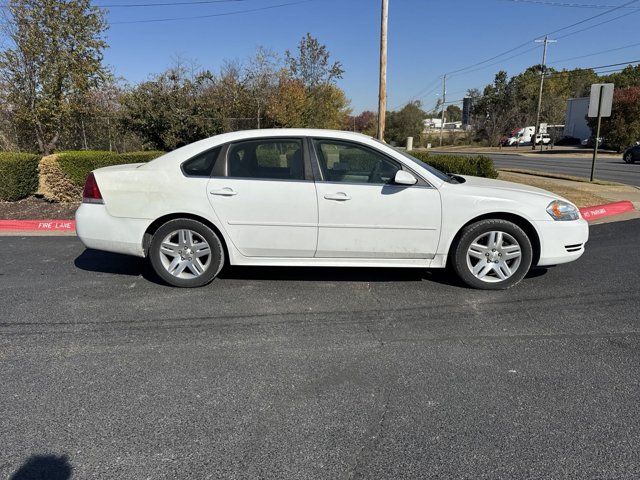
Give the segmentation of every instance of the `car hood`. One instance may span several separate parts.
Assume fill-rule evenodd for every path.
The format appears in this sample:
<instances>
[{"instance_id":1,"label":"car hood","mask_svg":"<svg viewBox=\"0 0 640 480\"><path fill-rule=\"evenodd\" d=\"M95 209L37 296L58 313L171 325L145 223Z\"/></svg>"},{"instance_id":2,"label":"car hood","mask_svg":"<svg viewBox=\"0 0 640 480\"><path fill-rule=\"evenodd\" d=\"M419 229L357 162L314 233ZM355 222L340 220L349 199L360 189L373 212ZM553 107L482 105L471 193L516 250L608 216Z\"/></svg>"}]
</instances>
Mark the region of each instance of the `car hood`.
<instances>
[{"instance_id":1,"label":"car hood","mask_svg":"<svg viewBox=\"0 0 640 480\"><path fill-rule=\"evenodd\" d=\"M498 190L523 194L532 194L552 199L561 199L566 201L563 197L548 191L535 187L517 183L472 176L464 176L460 176L465 179L463 186L473 187L485 189L488 191L494 191Z\"/></svg>"}]
</instances>

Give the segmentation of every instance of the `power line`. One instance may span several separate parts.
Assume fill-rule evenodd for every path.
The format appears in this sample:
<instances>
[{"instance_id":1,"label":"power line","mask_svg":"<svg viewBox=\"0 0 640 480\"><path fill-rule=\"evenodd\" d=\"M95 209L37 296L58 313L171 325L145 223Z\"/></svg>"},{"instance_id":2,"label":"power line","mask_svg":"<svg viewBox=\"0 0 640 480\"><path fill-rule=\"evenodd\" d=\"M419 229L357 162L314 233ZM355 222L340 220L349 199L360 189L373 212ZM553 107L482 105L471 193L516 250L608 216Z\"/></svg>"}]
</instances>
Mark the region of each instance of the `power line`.
<instances>
[{"instance_id":1,"label":"power line","mask_svg":"<svg viewBox=\"0 0 640 480\"><path fill-rule=\"evenodd\" d=\"M574 73L577 71L594 70L599 70L605 68L625 66L621 69L623 69L634 64L640 63L640 60L635 60L633 61L628 61L612 64L599 66L583 67L577 68L570 70L565 70L557 72L548 73L546 74L547 78L554 76L569 75ZM606 72L594 72L598 74Z\"/></svg>"},{"instance_id":2,"label":"power line","mask_svg":"<svg viewBox=\"0 0 640 480\"><path fill-rule=\"evenodd\" d=\"M555 61L549 64L557 64L563 62L568 61L585 58L611 52L618 51L637 46L640 46L640 42L636 43L619 47L592 53L574 57L567 58Z\"/></svg>"},{"instance_id":3,"label":"power line","mask_svg":"<svg viewBox=\"0 0 640 480\"><path fill-rule=\"evenodd\" d=\"M565 38L585 31L614 21L632 14L637 13L637 11L627 13L611 18L586 27L557 37L559 39Z\"/></svg>"},{"instance_id":4,"label":"power line","mask_svg":"<svg viewBox=\"0 0 640 480\"><path fill-rule=\"evenodd\" d=\"M448 77L470 73L505 61L522 55L525 53L535 50L537 47L530 48L515 55L511 56L506 59L502 59L489 65L483 65L500 58L510 53L520 50L531 43L531 41L536 40L541 37L535 38L523 43L494 56L484 60L453 71L447 72ZM612 6L608 10L547 33L542 36L547 36L570 29L606 15L618 10L627 8L631 5L636 3L640 0L631 0L620 5ZM615 20L629 14L629 13L588 26L585 28L571 32L556 38L564 38Z\"/></svg>"},{"instance_id":5,"label":"power line","mask_svg":"<svg viewBox=\"0 0 640 480\"><path fill-rule=\"evenodd\" d=\"M202 5L224 3L234 3L248 1L246 0L188 0L190 1L178 2L161 2L141 3L119 4L93 4L93 6L100 8L120 8L143 7L177 6ZM5 3L1 3L0 8L8 8L9 4Z\"/></svg>"},{"instance_id":6,"label":"power line","mask_svg":"<svg viewBox=\"0 0 640 480\"><path fill-rule=\"evenodd\" d=\"M566 26L545 34L546 35L552 35L559 32L570 29L574 27L588 22L594 19L604 16L638 2L640 0L630 0L630 1L593 16L574 23L568 26ZM600 25L599 23L589 27L590 28ZM616 18L621 18L620 16ZM627 14L622 15L626 16Z\"/></svg>"},{"instance_id":7,"label":"power line","mask_svg":"<svg viewBox=\"0 0 640 480\"><path fill-rule=\"evenodd\" d=\"M544 36L550 36L556 33L564 31L598 18L631 5L638 2L640 0L631 0L623 4L616 6L598 14L552 31L546 33L492 57L482 61L453 71L447 72L449 75L461 72L480 65L490 62L524 47L530 44L532 41ZM580 32L578 31L557 38L563 38ZM599 25L597 24L579 31L582 31ZM612 18L606 22L614 20Z\"/></svg>"},{"instance_id":8,"label":"power line","mask_svg":"<svg viewBox=\"0 0 640 480\"><path fill-rule=\"evenodd\" d=\"M514 58L519 57L527 53L538 49L540 47L536 46L520 52L516 54L500 60L471 70L467 70L450 76L460 76L475 72L493 66L500 64Z\"/></svg>"},{"instance_id":9,"label":"power line","mask_svg":"<svg viewBox=\"0 0 640 480\"><path fill-rule=\"evenodd\" d=\"M237 15L285 7L288 6L292 6L310 2L315 0L300 0L297 1L273 5L229 12L193 16L177 17L161 18L157 19L135 20L128 21L110 22L110 25L136 24L145 23L149 23L164 22L197 19L219 17Z\"/></svg>"},{"instance_id":10,"label":"power line","mask_svg":"<svg viewBox=\"0 0 640 480\"><path fill-rule=\"evenodd\" d=\"M592 9L615 8L617 5L590 4L568 2L548 1L544 0L501 0L499 1L515 3L532 4L544 6L564 7L575 8L588 8ZM638 7L625 7L631 9L638 9Z\"/></svg>"},{"instance_id":11,"label":"power line","mask_svg":"<svg viewBox=\"0 0 640 480\"><path fill-rule=\"evenodd\" d=\"M178 2L162 2L144 3L122 4L96 4L94 5L100 8L119 8L148 7L171 6L181 6L200 5L224 3L233 3L244 2L248 0L190 0L192 1Z\"/></svg>"},{"instance_id":12,"label":"power line","mask_svg":"<svg viewBox=\"0 0 640 480\"><path fill-rule=\"evenodd\" d=\"M429 83L428 86L422 89L413 95L409 97L407 101L396 105L393 109L394 111L413 100L424 98L431 94L439 87L439 83L441 78L440 76L435 78L433 82ZM422 93L428 91L426 90L431 89L426 93Z\"/></svg>"}]
</instances>

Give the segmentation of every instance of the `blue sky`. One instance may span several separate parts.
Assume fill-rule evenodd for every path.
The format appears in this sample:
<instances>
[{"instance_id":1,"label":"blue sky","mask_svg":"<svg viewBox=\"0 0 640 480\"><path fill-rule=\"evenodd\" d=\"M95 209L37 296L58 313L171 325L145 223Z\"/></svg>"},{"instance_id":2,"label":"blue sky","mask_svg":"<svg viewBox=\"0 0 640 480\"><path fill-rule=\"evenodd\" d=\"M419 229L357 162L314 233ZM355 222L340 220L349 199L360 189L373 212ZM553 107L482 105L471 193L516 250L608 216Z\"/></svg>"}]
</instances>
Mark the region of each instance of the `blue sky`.
<instances>
[{"instance_id":1,"label":"blue sky","mask_svg":"<svg viewBox=\"0 0 640 480\"><path fill-rule=\"evenodd\" d=\"M194 61L202 67L217 70L225 59L246 59L261 45L279 52L295 48L300 38L308 32L327 45L334 58L341 61L346 72L339 84L346 92L354 112L377 108L380 0L309 0L303 3L250 13L208 18L203 16L295 2L297 0L237 0L204 5L110 8L108 18L111 24L108 34L109 49L105 58L116 74L134 83L164 70L176 56ZM606 11L606 9L564 7L548 3L579 3L583 5L620 5L629 0L534 0L530 3L508 0L390 0L388 89L390 110L413 98L419 98L425 107L432 107L441 93L438 76L485 60L541 35ZM573 60L561 60L639 43L640 1L632 8L623 9L554 35L559 37L618 16L624 17L565 38L550 46L548 61L556 68L598 66L640 59L640 45L620 50ZM541 49L532 41L530 45L490 62L498 64L460 75L452 75L448 82L448 100L461 99L468 88L485 86L500 68L514 74L531 65L540 62ZM172 0L94 0L95 4L124 5L138 3L164 3ZM190 20L146 23L117 23L139 20L181 17L202 17Z\"/></svg>"}]
</instances>

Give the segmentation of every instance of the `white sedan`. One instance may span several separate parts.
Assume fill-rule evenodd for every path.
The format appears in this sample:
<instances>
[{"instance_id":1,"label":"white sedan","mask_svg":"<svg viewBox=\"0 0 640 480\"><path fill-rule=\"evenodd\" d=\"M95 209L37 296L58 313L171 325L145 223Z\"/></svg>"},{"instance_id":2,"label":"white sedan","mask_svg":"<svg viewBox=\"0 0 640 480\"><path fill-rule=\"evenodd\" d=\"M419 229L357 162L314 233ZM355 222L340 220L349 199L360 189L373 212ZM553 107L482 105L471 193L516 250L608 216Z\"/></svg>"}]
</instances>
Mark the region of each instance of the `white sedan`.
<instances>
[{"instance_id":1,"label":"white sedan","mask_svg":"<svg viewBox=\"0 0 640 480\"><path fill-rule=\"evenodd\" d=\"M401 151L366 136L348 132L305 129L247 130L219 135L182 147L146 164L129 164L98 169L90 174L85 185L83 202L76 214L77 234L86 247L148 258L156 273L169 284L181 287L199 287L213 281L224 265L294 266L452 268L467 285L483 289L504 289L519 283L533 265L546 266L574 261L583 254L589 228L574 204L550 192L523 185L475 177L447 175Z\"/></svg>"}]
</instances>

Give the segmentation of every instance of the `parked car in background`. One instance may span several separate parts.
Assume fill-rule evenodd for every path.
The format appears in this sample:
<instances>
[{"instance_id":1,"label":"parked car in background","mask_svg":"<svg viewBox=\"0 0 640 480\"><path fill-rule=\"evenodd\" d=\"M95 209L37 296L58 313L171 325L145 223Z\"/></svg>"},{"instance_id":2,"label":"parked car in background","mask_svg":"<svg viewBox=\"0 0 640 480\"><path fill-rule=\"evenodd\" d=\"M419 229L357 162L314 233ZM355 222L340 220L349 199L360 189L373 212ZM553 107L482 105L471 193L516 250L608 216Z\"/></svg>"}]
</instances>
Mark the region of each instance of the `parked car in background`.
<instances>
[{"instance_id":1,"label":"parked car in background","mask_svg":"<svg viewBox=\"0 0 640 480\"><path fill-rule=\"evenodd\" d=\"M225 265L444 268L449 266L470 286L482 289L505 289L521 281L532 266L554 265L574 261L583 254L588 237L588 227L575 205L553 193L525 185L484 178L446 174L413 157L365 135L341 131L306 129L273 129L227 133L191 144L144 164L121 165L97 169L87 177L82 204L76 214L78 236L86 247L148 258L155 272L166 282L177 287L198 287L211 282Z\"/></svg>"},{"instance_id":2,"label":"parked car in background","mask_svg":"<svg viewBox=\"0 0 640 480\"><path fill-rule=\"evenodd\" d=\"M538 145L541 143L544 145L550 144L551 142L551 138L549 134L543 133L541 134L537 134L535 138L535 144Z\"/></svg>"},{"instance_id":3,"label":"parked car in background","mask_svg":"<svg viewBox=\"0 0 640 480\"><path fill-rule=\"evenodd\" d=\"M595 146L595 137L592 136L588 138L581 141L581 145L585 147L592 148ZM598 145L600 148L603 144L605 138L601 137L599 138L598 139Z\"/></svg>"},{"instance_id":4,"label":"parked car in background","mask_svg":"<svg viewBox=\"0 0 640 480\"><path fill-rule=\"evenodd\" d=\"M517 145L519 141L517 137L505 137L502 141L502 145L505 146L513 146Z\"/></svg>"},{"instance_id":5,"label":"parked car in background","mask_svg":"<svg viewBox=\"0 0 640 480\"><path fill-rule=\"evenodd\" d=\"M631 147L624 151L623 156L623 160L627 163L635 163L636 161L640 161L640 143L637 143L635 146Z\"/></svg>"}]
</instances>

